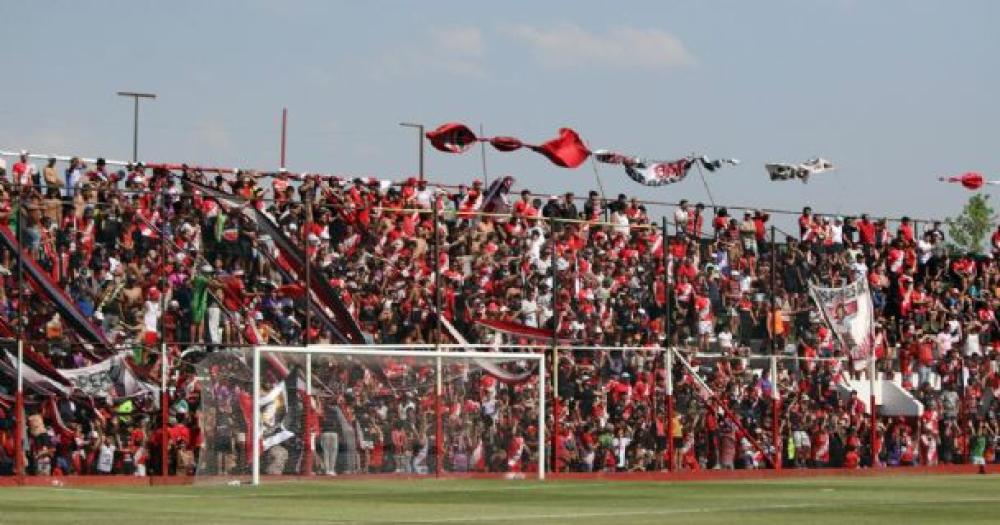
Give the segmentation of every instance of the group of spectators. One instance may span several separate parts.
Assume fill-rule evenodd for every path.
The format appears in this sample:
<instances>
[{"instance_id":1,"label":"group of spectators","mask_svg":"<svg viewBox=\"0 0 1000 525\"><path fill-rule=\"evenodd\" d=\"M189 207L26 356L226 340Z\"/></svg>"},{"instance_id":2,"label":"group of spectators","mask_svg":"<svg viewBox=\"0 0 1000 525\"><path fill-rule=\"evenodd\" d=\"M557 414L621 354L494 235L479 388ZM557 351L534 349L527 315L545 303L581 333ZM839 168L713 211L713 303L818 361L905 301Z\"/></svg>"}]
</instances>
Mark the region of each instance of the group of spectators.
<instances>
[{"instance_id":1,"label":"group of spectators","mask_svg":"<svg viewBox=\"0 0 1000 525\"><path fill-rule=\"evenodd\" d=\"M40 170L24 155L9 167L0 164L0 222L19 232L22 247L113 347L86 346L46 295L16 278L17 257L8 249L1 254L0 318L23 333L25 344L55 369L81 369L125 351L132 371L151 385L160 384L161 344L168 350L168 424L162 427L158 391L110 388L105 396L50 396L27 385L27 422L23 451L14 450L13 376L0 377L0 474L10 474L20 452L30 474L246 473L250 384L246 345L341 343L318 317L336 314L308 308L304 288L246 206L258 209L305 254L372 344L401 345L456 342L437 316L471 344L541 345L537 328L559 340L553 390L546 387L549 462L557 471L635 471L768 467L778 449L786 467L848 467L996 462L1000 384L996 312L1000 302L1000 274L993 256L1000 248L1000 230L991 238L992 252L977 255L950 250L939 224L814 215L807 207L798 219L799 232L772 239L769 214L751 210L742 214L683 201L671 212L667 229L635 198L605 199L598 193L543 196L499 186L494 193L480 181L449 188L411 179L395 183L375 180L153 168L71 160L64 169L53 159ZM454 471L529 472L537 468L539 394L533 381L507 382L469 361L446 362L438 397L433 360L316 356L313 366L315 396L306 399L295 385L288 388L283 422L270 430L264 468L272 474ZM920 419L879 418L873 443L866 401L837 387L868 373L839 343L807 296L810 281L838 287L858 279L868 280L875 306L877 379L897 381L925 406ZM289 384L285 369L302 370L299 358L285 357L266 365L264 391ZM666 419L666 374L673 375L675 418ZM771 434L775 393L779 399L780 443ZM477 321L485 319L527 329L498 332ZM664 345L680 349L672 371L665 368ZM202 185L240 198L218 200L199 190ZM773 378L764 356L784 355Z\"/></svg>"}]
</instances>

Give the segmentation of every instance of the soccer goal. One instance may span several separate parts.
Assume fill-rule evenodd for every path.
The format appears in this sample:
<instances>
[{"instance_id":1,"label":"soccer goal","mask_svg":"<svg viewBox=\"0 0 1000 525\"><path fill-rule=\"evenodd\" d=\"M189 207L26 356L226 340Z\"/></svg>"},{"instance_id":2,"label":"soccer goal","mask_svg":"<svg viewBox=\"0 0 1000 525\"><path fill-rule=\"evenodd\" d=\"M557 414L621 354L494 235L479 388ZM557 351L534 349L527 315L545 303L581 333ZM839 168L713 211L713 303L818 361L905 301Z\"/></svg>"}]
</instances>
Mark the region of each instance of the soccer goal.
<instances>
[{"instance_id":1,"label":"soccer goal","mask_svg":"<svg viewBox=\"0 0 1000 525\"><path fill-rule=\"evenodd\" d=\"M380 346L311 345L306 347L260 346L252 349L251 364L250 442L258 445L247 447L250 479L254 484L275 479L290 479L308 476L379 475L437 476L464 473L498 473L509 477L545 477L545 370L543 353L534 351L491 351L486 348L469 351L467 346L442 345Z\"/></svg>"}]
</instances>

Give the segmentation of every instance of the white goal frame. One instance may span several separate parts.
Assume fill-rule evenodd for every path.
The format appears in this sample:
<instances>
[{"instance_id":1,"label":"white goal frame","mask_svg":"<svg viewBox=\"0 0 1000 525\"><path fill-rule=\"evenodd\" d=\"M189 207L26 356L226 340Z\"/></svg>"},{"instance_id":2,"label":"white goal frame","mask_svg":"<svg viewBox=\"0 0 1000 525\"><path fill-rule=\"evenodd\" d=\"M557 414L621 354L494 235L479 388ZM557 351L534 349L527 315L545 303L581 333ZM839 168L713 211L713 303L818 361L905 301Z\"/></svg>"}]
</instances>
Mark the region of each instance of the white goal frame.
<instances>
[{"instance_id":1,"label":"white goal frame","mask_svg":"<svg viewBox=\"0 0 1000 525\"><path fill-rule=\"evenodd\" d=\"M253 424L252 484L256 486L260 484L260 471L262 427L260 418L261 406L261 358L264 353L311 355L316 354L328 354L350 356L414 357L436 358L436 392L439 396L442 392L442 367L444 359L451 358L518 360L537 361L539 397L538 434L538 480L544 480L546 471L546 433L545 429L546 415L546 369L544 361L545 352L533 353L467 350L467 348L497 348L494 346L478 345L324 345L290 346L262 345L253 347L252 363L253 375ZM312 358L307 358L306 363L306 374L307 390L311 390L311 366Z\"/></svg>"}]
</instances>

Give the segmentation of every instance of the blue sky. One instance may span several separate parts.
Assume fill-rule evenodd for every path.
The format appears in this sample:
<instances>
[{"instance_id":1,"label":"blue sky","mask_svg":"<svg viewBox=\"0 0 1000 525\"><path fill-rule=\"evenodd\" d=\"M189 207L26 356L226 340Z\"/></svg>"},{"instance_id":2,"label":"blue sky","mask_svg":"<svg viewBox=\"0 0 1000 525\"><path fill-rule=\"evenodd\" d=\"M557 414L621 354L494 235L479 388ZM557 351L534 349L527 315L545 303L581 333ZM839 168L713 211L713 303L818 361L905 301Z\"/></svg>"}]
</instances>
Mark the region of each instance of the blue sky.
<instances>
[{"instance_id":1,"label":"blue sky","mask_svg":"<svg viewBox=\"0 0 1000 525\"><path fill-rule=\"evenodd\" d=\"M969 195L964 189L935 182L937 176L978 169L990 178L1000 178L997 145L1000 130L999 3L993 1L855 0L632 2L449 2L63 1L37 2L0 1L7 76L0 99L0 148L124 158L131 153L131 103L114 95L117 90L153 91L160 97L141 109L140 158L148 160L272 168L277 166L280 110L289 107L289 169L396 178L416 173L415 132L397 126L402 120L434 125L453 120L534 143L552 137L563 125L576 129L592 148L609 148L647 157L669 159L695 152L742 159L743 165L707 176L716 203L795 208L808 204L819 210L930 217L954 214ZM503 154L487 151L490 176L513 174L520 186L543 192L597 188L592 167L564 170L529 152ZM611 166L599 167L605 191L662 200L710 200L696 173L680 184L657 188L640 187ZM841 169L808 183L769 183L762 164L772 161L801 161L816 155L832 159ZM482 176L479 152L454 157L427 149L427 170L432 180L455 183Z\"/></svg>"}]
</instances>

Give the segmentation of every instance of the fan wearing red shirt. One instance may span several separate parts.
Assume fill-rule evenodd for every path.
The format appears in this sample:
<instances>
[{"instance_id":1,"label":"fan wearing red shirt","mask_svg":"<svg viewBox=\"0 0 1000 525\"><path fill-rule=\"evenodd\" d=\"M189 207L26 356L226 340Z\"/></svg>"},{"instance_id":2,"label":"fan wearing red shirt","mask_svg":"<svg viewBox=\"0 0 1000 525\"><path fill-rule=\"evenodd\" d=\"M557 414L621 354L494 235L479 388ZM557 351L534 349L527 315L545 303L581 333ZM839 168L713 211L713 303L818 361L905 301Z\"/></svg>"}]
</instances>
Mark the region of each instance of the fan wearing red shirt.
<instances>
[{"instance_id":1,"label":"fan wearing red shirt","mask_svg":"<svg viewBox=\"0 0 1000 525\"><path fill-rule=\"evenodd\" d=\"M813 233L813 222L812 211L810 207L805 207L802 213L798 219L799 230L800 234L800 240L803 242L811 242Z\"/></svg>"},{"instance_id":2,"label":"fan wearing red shirt","mask_svg":"<svg viewBox=\"0 0 1000 525\"><path fill-rule=\"evenodd\" d=\"M533 206L530 200L530 191L526 189L520 193L520 200L514 203L513 208L513 214L518 216L531 217L537 216L538 212Z\"/></svg>"},{"instance_id":3,"label":"fan wearing red shirt","mask_svg":"<svg viewBox=\"0 0 1000 525\"><path fill-rule=\"evenodd\" d=\"M756 231L756 240L760 246L766 239L766 224L769 219L769 214L761 212L760 210L756 210L753 216L753 220Z\"/></svg>"},{"instance_id":4,"label":"fan wearing red shirt","mask_svg":"<svg viewBox=\"0 0 1000 525\"><path fill-rule=\"evenodd\" d=\"M862 244L866 246L874 246L876 238L875 225L869 218L868 214L863 214L860 219L855 225L859 233L859 236Z\"/></svg>"},{"instance_id":5,"label":"fan wearing red shirt","mask_svg":"<svg viewBox=\"0 0 1000 525\"><path fill-rule=\"evenodd\" d=\"M914 230L909 218L904 216L901 220L901 223L898 229L897 233L897 237L901 239L907 243L914 243Z\"/></svg>"},{"instance_id":6,"label":"fan wearing red shirt","mask_svg":"<svg viewBox=\"0 0 1000 525\"><path fill-rule=\"evenodd\" d=\"M697 238L701 238L704 220L703 214L704 204L699 202L694 208L688 210L688 214L687 231L688 235Z\"/></svg>"}]
</instances>

